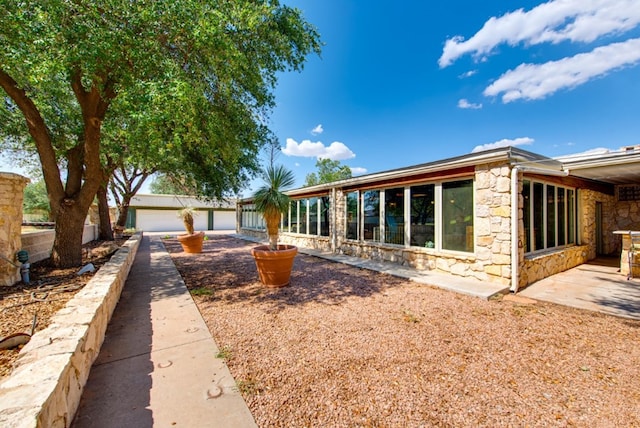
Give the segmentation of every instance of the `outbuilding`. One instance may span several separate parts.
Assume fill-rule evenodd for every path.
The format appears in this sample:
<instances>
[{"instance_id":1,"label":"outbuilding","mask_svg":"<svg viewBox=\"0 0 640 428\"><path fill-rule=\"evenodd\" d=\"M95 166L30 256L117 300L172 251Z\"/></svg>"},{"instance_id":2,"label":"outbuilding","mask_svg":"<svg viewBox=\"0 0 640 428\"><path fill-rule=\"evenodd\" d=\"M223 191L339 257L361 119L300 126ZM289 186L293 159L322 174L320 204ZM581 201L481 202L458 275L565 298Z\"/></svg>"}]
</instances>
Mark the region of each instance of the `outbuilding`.
<instances>
[{"instance_id":1,"label":"outbuilding","mask_svg":"<svg viewBox=\"0 0 640 428\"><path fill-rule=\"evenodd\" d=\"M236 230L235 199L207 201L188 196L153 194L137 194L131 200L127 220L126 227L144 231L176 231L185 230L179 214L180 210L185 207L195 208L196 215L194 219L194 226L196 230Z\"/></svg>"}]
</instances>

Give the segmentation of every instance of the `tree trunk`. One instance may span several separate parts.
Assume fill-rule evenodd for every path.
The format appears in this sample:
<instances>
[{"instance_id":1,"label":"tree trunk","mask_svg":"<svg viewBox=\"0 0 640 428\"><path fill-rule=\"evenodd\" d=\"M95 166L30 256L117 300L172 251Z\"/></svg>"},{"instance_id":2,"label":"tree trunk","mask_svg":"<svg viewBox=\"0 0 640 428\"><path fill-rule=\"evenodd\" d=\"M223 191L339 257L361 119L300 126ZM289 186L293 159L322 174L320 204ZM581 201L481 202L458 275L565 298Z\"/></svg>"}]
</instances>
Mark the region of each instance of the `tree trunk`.
<instances>
[{"instance_id":1,"label":"tree trunk","mask_svg":"<svg viewBox=\"0 0 640 428\"><path fill-rule=\"evenodd\" d=\"M127 218L128 214L129 204L131 197L124 196L122 202L118 207L119 214L116 223L116 225L123 227L127 226L126 225Z\"/></svg>"},{"instance_id":2,"label":"tree trunk","mask_svg":"<svg viewBox=\"0 0 640 428\"><path fill-rule=\"evenodd\" d=\"M113 230L111 226L111 222L109 212L108 200L107 193L107 189L105 185L101 185L97 193L98 206L99 222L99 239L104 240L108 240L110 241L114 239Z\"/></svg>"},{"instance_id":3,"label":"tree trunk","mask_svg":"<svg viewBox=\"0 0 640 428\"><path fill-rule=\"evenodd\" d=\"M55 217L55 235L51 258L53 265L61 268L72 267L76 267L82 265L82 238L87 209L82 209L81 204L76 203L68 205L61 205Z\"/></svg>"}]
</instances>

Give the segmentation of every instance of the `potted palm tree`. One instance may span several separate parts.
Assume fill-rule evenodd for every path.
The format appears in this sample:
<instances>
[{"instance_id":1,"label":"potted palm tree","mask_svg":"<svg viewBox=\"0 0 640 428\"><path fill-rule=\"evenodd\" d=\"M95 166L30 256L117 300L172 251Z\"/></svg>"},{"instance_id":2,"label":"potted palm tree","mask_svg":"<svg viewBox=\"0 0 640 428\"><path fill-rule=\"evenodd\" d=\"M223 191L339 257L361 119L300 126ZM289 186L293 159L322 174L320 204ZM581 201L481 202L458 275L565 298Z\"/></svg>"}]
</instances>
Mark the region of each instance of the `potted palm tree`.
<instances>
[{"instance_id":1,"label":"potted palm tree","mask_svg":"<svg viewBox=\"0 0 640 428\"><path fill-rule=\"evenodd\" d=\"M183 248L184 252L189 253L202 253L202 248L204 236L204 232L202 231L196 233L194 230L194 216L195 212L193 208L189 207L186 207L179 211L179 215L182 220L186 230L187 234L178 235L177 237Z\"/></svg>"},{"instance_id":2,"label":"potted palm tree","mask_svg":"<svg viewBox=\"0 0 640 428\"><path fill-rule=\"evenodd\" d=\"M282 287L289 284L294 259L297 252L297 247L290 245L278 244L279 227L282 214L288 212L289 202L289 197L282 191L294 184L295 178L293 172L282 166L271 165L263 171L264 185L256 191L253 198L256 210L263 215L266 225L269 244L253 247L252 252L261 281L266 287Z\"/></svg>"}]
</instances>

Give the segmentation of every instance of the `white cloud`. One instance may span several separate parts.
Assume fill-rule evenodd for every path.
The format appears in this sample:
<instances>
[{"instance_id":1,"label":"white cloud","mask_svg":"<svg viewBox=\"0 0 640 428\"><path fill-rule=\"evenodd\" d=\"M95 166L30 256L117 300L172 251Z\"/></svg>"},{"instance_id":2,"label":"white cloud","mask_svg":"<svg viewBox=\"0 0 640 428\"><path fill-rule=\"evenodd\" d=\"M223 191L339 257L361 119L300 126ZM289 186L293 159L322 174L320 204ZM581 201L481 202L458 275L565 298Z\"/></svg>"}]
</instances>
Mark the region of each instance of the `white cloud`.
<instances>
[{"instance_id":1,"label":"white cloud","mask_svg":"<svg viewBox=\"0 0 640 428\"><path fill-rule=\"evenodd\" d=\"M478 70L470 70L460 75L459 78L467 78L472 76L476 74L477 74Z\"/></svg>"},{"instance_id":2,"label":"white cloud","mask_svg":"<svg viewBox=\"0 0 640 428\"><path fill-rule=\"evenodd\" d=\"M323 133L323 129L322 124L318 124L316 127L311 130L311 134L315 136Z\"/></svg>"},{"instance_id":3,"label":"white cloud","mask_svg":"<svg viewBox=\"0 0 640 428\"><path fill-rule=\"evenodd\" d=\"M513 146L525 145L529 145L533 143L534 139L527 137L519 137L521 138L509 139L503 139L495 142L477 146L472 150L472 153L498 148Z\"/></svg>"},{"instance_id":4,"label":"white cloud","mask_svg":"<svg viewBox=\"0 0 640 428\"><path fill-rule=\"evenodd\" d=\"M363 175L369 171L365 168L361 167L350 167L353 176Z\"/></svg>"},{"instance_id":5,"label":"white cloud","mask_svg":"<svg viewBox=\"0 0 640 428\"><path fill-rule=\"evenodd\" d=\"M303 140L300 144L291 138L286 138L286 147L281 150L286 156L309 157L315 157L319 159L327 158L333 160L342 160L354 158L355 154L344 144L336 141L327 147L321 141L313 142L309 140Z\"/></svg>"},{"instance_id":6,"label":"white cloud","mask_svg":"<svg viewBox=\"0 0 640 428\"><path fill-rule=\"evenodd\" d=\"M470 103L465 99L460 99L458 102L458 107L462 109L480 109L482 108L482 104Z\"/></svg>"},{"instance_id":7,"label":"white cloud","mask_svg":"<svg viewBox=\"0 0 640 428\"><path fill-rule=\"evenodd\" d=\"M509 70L483 91L485 96L497 96L502 93L502 102L507 103L519 99L541 99L563 88L571 88L581 85L594 78L601 77L613 70L640 62L640 39L631 39L624 42L616 43L594 49L593 51L541 64L522 64L513 70Z\"/></svg>"},{"instance_id":8,"label":"white cloud","mask_svg":"<svg viewBox=\"0 0 640 428\"><path fill-rule=\"evenodd\" d=\"M459 35L446 40L442 55L438 61L441 68L447 67L465 54L472 54L476 60L483 60L499 45L504 43L514 46L521 42L531 45L547 42L556 43L567 40L574 42L592 42L602 36L610 34L621 34L634 28L640 24L640 8L637 0L553 0L542 4L526 12L522 8L497 18L492 16L476 34L467 40Z\"/></svg>"}]
</instances>

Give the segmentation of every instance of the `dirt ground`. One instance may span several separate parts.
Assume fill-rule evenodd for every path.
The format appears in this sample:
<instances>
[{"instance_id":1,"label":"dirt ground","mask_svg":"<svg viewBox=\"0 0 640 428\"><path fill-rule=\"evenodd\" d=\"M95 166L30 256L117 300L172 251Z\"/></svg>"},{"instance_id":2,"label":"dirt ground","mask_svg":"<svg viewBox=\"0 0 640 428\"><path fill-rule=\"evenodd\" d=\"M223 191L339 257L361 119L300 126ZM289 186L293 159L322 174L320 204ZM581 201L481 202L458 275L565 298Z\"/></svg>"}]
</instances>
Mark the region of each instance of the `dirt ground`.
<instances>
[{"instance_id":1,"label":"dirt ground","mask_svg":"<svg viewBox=\"0 0 640 428\"><path fill-rule=\"evenodd\" d=\"M499 299L487 301L300 254L296 258L290 287L266 289L259 282L250 250L252 244L227 236L214 236L204 243L203 254L185 254L176 240L164 241L220 348L219 358L225 359L259 427L327 426L338 427L508 426L640 427L640 322L544 303L520 303Z\"/></svg>"},{"instance_id":2,"label":"dirt ground","mask_svg":"<svg viewBox=\"0 0 640 428\"><path fill-rule=\"evenodd\" d=\"M0 287L0 339L19 332L31 334L35 323L34 332L42 330L48 326L52 316L60 309L94 276L95 272L77 275L80 267L57 269L50 266L48 260L32 263L30 271L30 285L20 282L10 287ZM113 241L93 241L83 246L83 266L91 262L97 271L126 240L126 238ZM0 349L0 379L10 374L22 346L9 349Z\"/></svg>"}]
</instances>

